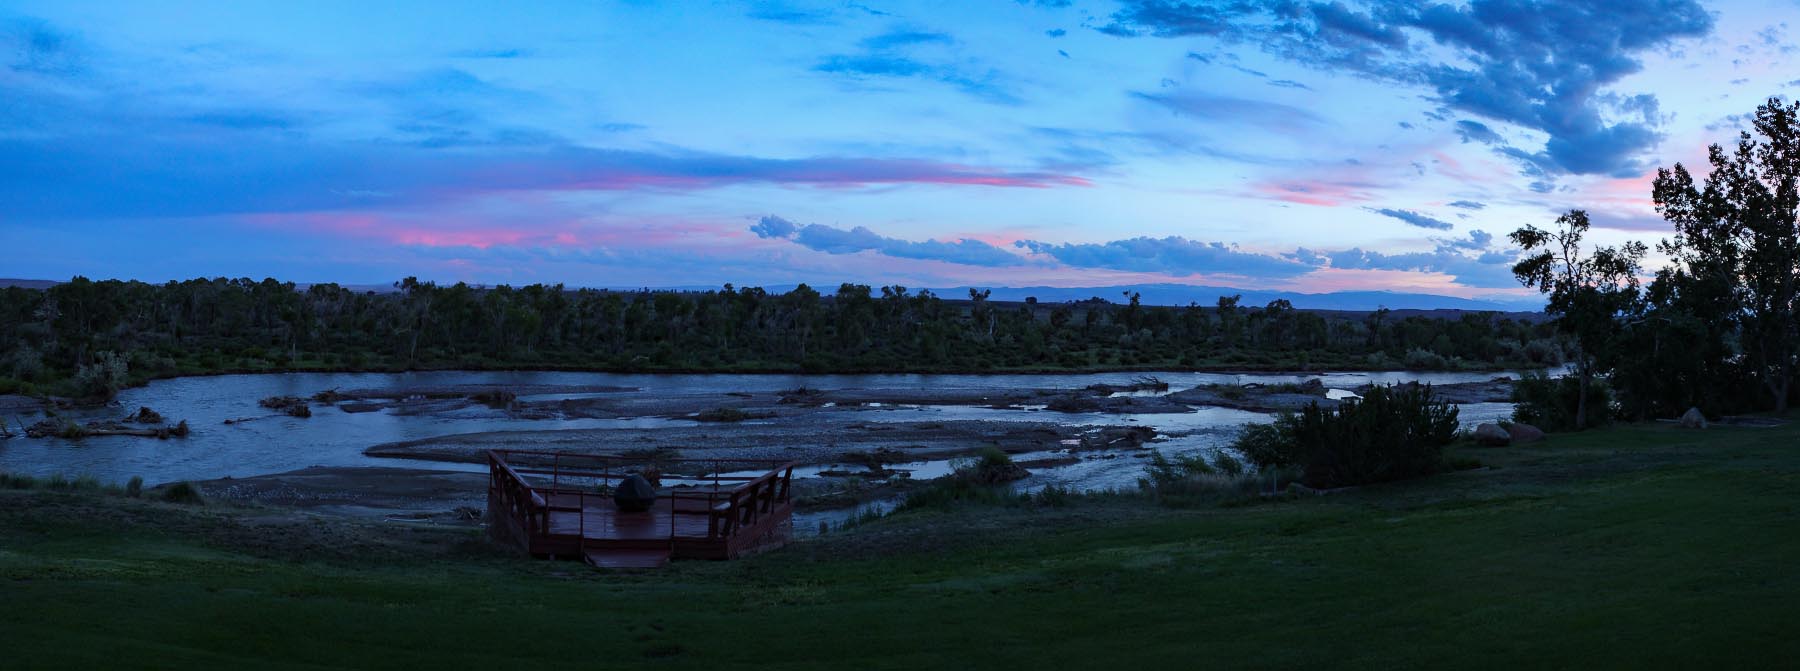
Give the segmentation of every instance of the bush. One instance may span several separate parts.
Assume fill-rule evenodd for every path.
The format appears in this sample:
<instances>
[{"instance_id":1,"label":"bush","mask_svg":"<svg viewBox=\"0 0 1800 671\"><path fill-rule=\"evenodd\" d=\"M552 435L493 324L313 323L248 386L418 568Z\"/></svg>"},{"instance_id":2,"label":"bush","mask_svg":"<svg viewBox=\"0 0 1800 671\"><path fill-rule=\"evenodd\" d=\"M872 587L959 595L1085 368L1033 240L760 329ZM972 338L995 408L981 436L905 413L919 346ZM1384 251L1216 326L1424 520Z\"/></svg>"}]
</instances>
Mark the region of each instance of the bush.
<instances>
[{"instance_id":1,"label":"bush","mask_svg":"<svg viewBox=\"0 0 1800 671\"><path fill-rule=\"evenodd\" d=\"M1218 452L1211 463L1202 455L1186 455L1170 460L1158 451L1151 451L1151 464L1146 467L1145 477L1138 480L1139 488L1161 505L1179 507L1239 502L1255 498L1262 492L1278 490L1282 483L1292 478L1285 469L1271 468L1255 473L1244 473L1242 462L1225 452Z\"/></svg>"},{"instance_id":2,"label":"bush","mask_svg":"<svg viewBox=\"0 0 1800 671\"><path fill-rule=\"evenodd\" d=\"M909 492L899 509L940 508L958 502L974 502L986 504L1031 502L1030 494L1014 495L1009 487L997 486L1028 476L1029 472L1019 466L999 448L989 446L973 458L961 463L951 475L935 479L926 487Z\"/></svg>"},{"instance_id":3,"label":"bush","mask_svg":"<svg viewBox=\"0 0 1800 671\"><path fill-rule=\"evenodd\" d=\"M1305 484L1317 488L1332 488L1404 479L1436 473L1444 467L1442 450L1456 438L1458 409L1434 399L1428 386L1376 387L1359 399L1345 399L1337 409L1322 409L1316 402L1298 413L1283 413L1272 424L1247 426L1233 446L1260 469L1296 468Z\"/></svg>"},{"instance_id":4,"label":"bush","mask_svg":"<svg viewBox=\"0 0 1800 671\"><path fill-rule=\"evenodd\" d=\"M1527 373L1513 386L1513 400L1516 404L1513 416L1513 421L1531 424L1547 432L1575 430L1580 382L1576 375L1553 378L1541 373ZM1597 380L1590 383L1586 410L1587 428L1596 428L1608 424L1613 416L1611 392L1604 383Z\"/></svg>"},{"instance_id":5,"label":"bush","mask_svg":"<svg viewBox=\"0 0 1800 671\"><path fill-rule=\"evenodd\" d=\"M103 351L96 354L92 364L79 366L70 384L77 395L86 398L112 399L128 380L128 362L111 351Z\"/></svg>"},{"instance_id":6,"label":"bush","mask_svg":"<svg viewBox=\"0 0 1800 671\"><path fill-rule=\"evenodd\" d=\"M204 505L205 501L198 488L188 482L179 482L168 487L162 494L162 499L168 502L181 504Z\"/></svg>"},{"instance_id":7,"label":"bush","mask_svg":"<svg viewBox=\"0 0 1800 671\"><path fill-rule=\"evenodd\" d=\"M970 478L960 477L960 473L932 480L926 487L910 491L896 510L912 510L930 508L947 508L956 503L1011 504L1018 500L1008 488L983 485Z\"/></svg>"},{"instance_id":8,"label":"bush","mask_svg":"<svg viewBox=\"0 0 1800 671\"><path fill-rule=\"evenodd\" d=\"M1056 485L1047 485L1036 494L1033 501L1040 506L1060 508L1066 506L1072 498L1078 495L1073 489Z\"/></svg>"},{"instance_id":9,"label":"bush","mask_svg":"<svg viewBox=\"0 0 1800 671\"><path fill-rule=\"evenodd\" d=\"M1445 370L1450 366L1443 356L1435 352L1423 349L1413 349L1407 352L1404 361L1405 367L1410 370Z\"/></svg>"},{"instance_id":10,"label":"bush","mask_svg":"<svg viewBox=\"0 0 1800 671\"><path fill-rule=\"evenodd\" d=\"M125 487L125 494L130 497L135 498L141 496L144 479L140 476L135 476L130 479Z\"/></svg>"},{"instance_id":11,"label":"bush","mask_svg":"<svg viewBox=\"0 0 1800 671\"><path fill-rule=\"evenodd\" d=\"M1178 508L1182 505L1227 504L1254 497L1263 491L1273 491L1291 476L1287 471L1274 468L1256 473L1244 473L1244 464L1222 451L1210 463L1201 455L1184 455L1171 461L1160 452L1150 452L1150 466L1145 466L1145 476L1138 480L1138 487L1158 503ZM1237 468L1237 474L1222 470L1216 464L1228 464L1227 468Z\"/></svg>"}]
</instances>

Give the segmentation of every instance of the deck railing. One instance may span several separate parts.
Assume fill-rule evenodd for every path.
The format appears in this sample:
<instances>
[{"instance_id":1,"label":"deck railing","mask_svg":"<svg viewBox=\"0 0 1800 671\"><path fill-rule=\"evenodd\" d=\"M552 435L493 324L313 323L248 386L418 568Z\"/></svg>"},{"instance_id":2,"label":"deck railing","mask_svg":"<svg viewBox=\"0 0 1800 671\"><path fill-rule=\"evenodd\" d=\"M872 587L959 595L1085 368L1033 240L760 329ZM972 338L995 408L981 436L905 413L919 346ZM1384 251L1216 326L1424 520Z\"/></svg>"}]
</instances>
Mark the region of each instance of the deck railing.
<instances>
[{"instance_id":1,"label":"deck railing","mask_svg":"<svg viewBox=\"0 0 1800 671\"><path fill-rule=\"evenodd\" d=\"M573 539L579 548L588 542L585 524L591 497L604 499L592 504L611 506L610 494L601 492L636 472L630 467L651 465L651 460L619 456L519 450L492 450L488 452L490 524L497 538L531 549L537 542L566 536L552 533L550 522L552 513L574 513L579 521ZM687 485L659 488L658 497L668 501L670 526L667 537L672 547L677 540L727 541L747 530L755 530L771 515L786 512L791 501L791 477L796 464L790 461L758 460L656 459L653 464L676 470L659 476L665 485L672 482ZM706 517L705 536L680 535L678 517ZM549 484L539 484L547 475Z\"/></svg>"}]
</instances>

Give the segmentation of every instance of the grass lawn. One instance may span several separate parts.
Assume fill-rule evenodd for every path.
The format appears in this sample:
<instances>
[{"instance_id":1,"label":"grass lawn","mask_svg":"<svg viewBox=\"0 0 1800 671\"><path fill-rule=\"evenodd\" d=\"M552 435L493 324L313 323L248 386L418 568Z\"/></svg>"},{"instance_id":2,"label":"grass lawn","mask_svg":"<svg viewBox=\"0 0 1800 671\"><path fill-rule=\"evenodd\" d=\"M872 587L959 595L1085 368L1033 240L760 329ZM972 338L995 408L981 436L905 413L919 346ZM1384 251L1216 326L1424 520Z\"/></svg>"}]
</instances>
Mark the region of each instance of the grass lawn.
<instances>
[{"instance_id":1,"label":"grass lawn","mask_svg":"<svg viewBox=\"0 0 1800 671\"><path fill-rule=\"evenodd\" d=\"M1494 468L1298 500L1199 510L1167 510L1133 497L1085 497L1059 508L974 506L904 513L741 562L684 562L646 574L602 573L575 563L511 559L484 547L475 532L342 522L273 509L182 506L88 493L0 490L0 668L830 668L1128 668L1788 667L1800 652L1800 426L1683 431L1662 425L1616 428L1517 448L1461 450Z\"/></svg>"}]
</instances>

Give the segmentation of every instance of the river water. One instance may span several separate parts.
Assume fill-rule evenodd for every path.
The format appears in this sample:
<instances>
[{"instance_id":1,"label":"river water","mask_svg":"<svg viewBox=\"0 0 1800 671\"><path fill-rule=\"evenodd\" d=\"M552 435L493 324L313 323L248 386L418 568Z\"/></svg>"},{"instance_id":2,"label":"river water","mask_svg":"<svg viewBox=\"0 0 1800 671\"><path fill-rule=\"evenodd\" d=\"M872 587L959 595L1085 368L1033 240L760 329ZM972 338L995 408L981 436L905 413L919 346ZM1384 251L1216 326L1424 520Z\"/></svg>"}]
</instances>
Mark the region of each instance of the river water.
<instances>
[{"instance_id":1,"label":"river water","mask_svg":"<svg viewBox=\"0 0 1800 671\"><path fill-rule=\"evenodd\" d=\"M319 406L309 419L276 416L226 425L226 419L269 415L256 401L277 394L307 397L321 390L483 384L510 385L599 385L638 388L637 393L678 395L737 392L772 392L804 386L817 389L940 389L944 388L1075 389L1098 383L1124 384L1146 373L1019 375L739 375L717 374L647 375L564 372L478 372L440 371L407 373L301 373L212 376L161 380L122 392L115 407L64 412L65 417L82 420L118 418L146 405L172 421L187 419L193 432L188 438L163 440L122 436L0 440L0 470L31 475L91 475L105 482L121 482L137 475L152 483L272 474L312 466L391 466L476 471L485 466L368 457L362 450L376 444L474 432L623 427L644 428L692 425L687 421L658 418L550 420L517 419L483 408L448 414L347 413ZM1151 415L1073 414L960 406L923 406L860 414L859 420L986 419L1153 426L1162 431L1192 434L1158 443L1159 449L1176 453L1222 446L1246 422L1267 421L1264 414L1206 407L1195 413ZM1151 372L1177 390L1212 383L1290 383L1321 377L1329 389L1349 389L1366 384L1416 381L1444 384L1489 380L1495 373L1350 372L1309 375ZM1466 424L1509 416L1510 404L1486 403L1463 405L1462 420ZM936 462L913 465L921 478L948 466ZM1077 479L1088 469L1077 463L1056 472ZM11 424L35 422L36 417L7 417Z\"/></svg>"}]
</instances>

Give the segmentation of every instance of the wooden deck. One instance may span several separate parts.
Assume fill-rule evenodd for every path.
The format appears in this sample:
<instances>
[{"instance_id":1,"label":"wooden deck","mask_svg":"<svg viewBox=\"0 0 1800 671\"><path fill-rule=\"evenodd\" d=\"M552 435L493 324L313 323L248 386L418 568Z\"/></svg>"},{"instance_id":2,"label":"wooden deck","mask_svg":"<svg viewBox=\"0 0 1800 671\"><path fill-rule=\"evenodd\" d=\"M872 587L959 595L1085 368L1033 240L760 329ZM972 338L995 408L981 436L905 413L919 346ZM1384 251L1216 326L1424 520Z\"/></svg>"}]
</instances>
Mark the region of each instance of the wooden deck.
<instances>
[{"instance_id":1,"label":"wooden deck","mask_svg":"<svg viewBox=\"0 0 1800 671\"><path fill-rule=\"evenodd\" d=\"M728 559L783 543L791 527L792 503L789 490L794 463L760 462L770 469L758 475L725 475L725 466L710 462L665 460L662 464L690 470L679 486L659 488L656 504L642 512L620 512L604 489L634 472L633 464L619 457L519 451L490 451L488 535L532 555L549 558L581 558L594 565L611 568L641 568L659 566L671 558ZM738 461L730 466L740 470L746 462Z\"/></svg>"}]
</instances>

